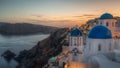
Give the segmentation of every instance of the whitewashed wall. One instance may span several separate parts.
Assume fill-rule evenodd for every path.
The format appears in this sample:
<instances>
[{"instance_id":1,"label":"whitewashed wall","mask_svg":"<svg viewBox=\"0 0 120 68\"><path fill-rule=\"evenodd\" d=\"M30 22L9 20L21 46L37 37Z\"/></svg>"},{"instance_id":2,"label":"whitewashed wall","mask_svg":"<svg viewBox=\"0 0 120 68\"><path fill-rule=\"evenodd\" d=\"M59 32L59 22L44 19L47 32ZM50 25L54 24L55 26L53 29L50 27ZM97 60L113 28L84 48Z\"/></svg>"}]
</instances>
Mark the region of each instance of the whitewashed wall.
<instances>
[{"instance_id":1,"label":"whitewashed wall","mask_svg":"<svg viewBox=\"0 0 120 68\"><path fill-rule=\"evenodd\" d=\"M101 53L105 53L113 51L114 47L114 40L112 39L89 39L88 37L87 42L87 43L85 47L84 53L86 57L89 56ZM98 51L98 46L101 45L101 51Z\"/></svg>"}]
</instances>

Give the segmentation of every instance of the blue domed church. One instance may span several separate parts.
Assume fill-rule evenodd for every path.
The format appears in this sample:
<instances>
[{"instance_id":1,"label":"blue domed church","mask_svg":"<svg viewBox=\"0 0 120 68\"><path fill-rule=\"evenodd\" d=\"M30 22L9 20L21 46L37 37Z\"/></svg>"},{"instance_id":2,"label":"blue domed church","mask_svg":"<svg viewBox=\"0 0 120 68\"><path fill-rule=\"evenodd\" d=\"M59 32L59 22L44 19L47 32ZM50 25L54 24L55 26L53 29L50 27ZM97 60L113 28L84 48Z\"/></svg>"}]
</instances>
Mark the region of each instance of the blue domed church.
<instances>
[{"instance_id":1,"label":"blue domed church","mask_svg":"<svg viewBox=\"0 0 120 68\"><path fill-rule=\"evenodd\" d=\"M86 44L84 53L85 57L89 57L96 54L105 54L113 51L114 47L114 41L113 40L111 31L106 27L101 25L96 25L98 26L94 26L90 31L88 35L87 42L86 43L88 44Z\"/></svg>"},{"instance_id":2,"label":"blue domed church","mask_svg":"<svg viewBox=\"0 0 120 68\"><path fill-rule=\"evenodd\" d=\"M83 35L81 31L77 28L75 28L71 31L70 35L69 40L68 55L68 59L70 59L67 61L72 62L80 62L81 60L80 56L81 57L82 57L83 49Z\"/></svg>"},{"instance_id":3,"label":"blue domed church","mask_svg":"<svg viewBox=\"0 0 120 68\"><path fill-rule=\"evenodd\" d=\"M116 49L120 49L120 29L119 24L117 20L117 19L114 18L112 14L108 13L103 13L105 14L102 14L98 20L98 24L96 25L101 25L106 27L111 31L112 37L114 41L114 44Z\"/></svg>"}]
</instances>

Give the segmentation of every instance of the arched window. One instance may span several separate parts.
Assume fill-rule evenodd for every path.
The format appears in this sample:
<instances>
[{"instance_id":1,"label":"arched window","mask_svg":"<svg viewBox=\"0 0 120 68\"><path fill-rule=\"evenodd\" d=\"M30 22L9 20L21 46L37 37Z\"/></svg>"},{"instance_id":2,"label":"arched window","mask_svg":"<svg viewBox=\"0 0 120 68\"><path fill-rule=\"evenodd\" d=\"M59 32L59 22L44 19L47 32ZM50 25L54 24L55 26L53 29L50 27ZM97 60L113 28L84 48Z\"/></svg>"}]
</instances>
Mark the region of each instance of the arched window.
<instances>
[{"instance_id":1,"label":"arched window","mask_svg":"<svg viewBox=\"0 0 120 68\"><path fill-rule=\"evenodd\" d=\"M98 47L98 51L101 51L101 45L99 43Z\"/></svg>"},{"instance_id":2,"label":"arched window","mask_svg":"<svg viewBox=\"0 0 120 68\"><path fill-rule=\"evenodd\" d=\"M102 22L99 24L102 25Z\"/></svg>"},{"instance_id":3,"label":"arched window","mask_svg":"<svg viewBox=\"0 0 120 68\"><path fill-rule=\"evenodd\" d=\"M76 43L73 45L76 46Z\"/></svg>"},{"instance_id":4,"label":"arched window","mask_svg":"<svg viewBox=\"0 0 120 68\"><path fill-rule=\"evenodd\" d=\"M74 46L78 45L77 44L76 41L77 43L77 38L75 36L74 41Z\"/></svg>"},{"instance_id":5,"label":"arched window","mask_svg":"<svg viewBox=\"0 0 120 68\"><path fill-rule=\"evenodd\" d=\"M109 26L109 23L107 21L106 26Z\"/></svg>"}]
</instances>

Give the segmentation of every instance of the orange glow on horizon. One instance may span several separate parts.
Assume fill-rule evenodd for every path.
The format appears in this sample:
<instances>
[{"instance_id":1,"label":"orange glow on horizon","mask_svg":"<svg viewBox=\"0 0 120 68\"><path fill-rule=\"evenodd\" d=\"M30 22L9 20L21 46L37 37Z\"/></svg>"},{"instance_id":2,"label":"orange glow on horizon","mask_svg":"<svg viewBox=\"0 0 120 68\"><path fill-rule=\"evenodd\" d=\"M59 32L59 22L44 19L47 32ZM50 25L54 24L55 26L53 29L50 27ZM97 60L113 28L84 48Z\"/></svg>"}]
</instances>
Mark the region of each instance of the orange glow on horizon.
<instances>
[{"instance_id":1,"label":"orange glow on horizon","mask_svg":"<svg viewBox=\"0 0 120 68\"><path fill-rule=\"evenodd\" d=\"M51 26L64 27L72 27L76 25L80 25L84 24L89 20L97 18L98 18L104 13L99 13L97 14L92 14L80 15L76 16L78 15L74 16L76 15L62 16L30 16L26 18L8 18L8 23L10 21L14 23L15 21L15 23L18 22L23 22L34 23L32 24L36 23L35 24L47 25ZM120 16L119 13L118 13L112 12L114 13L110 13L115 17L118 16L119 17Z\"/></svg>"}]
</instances>

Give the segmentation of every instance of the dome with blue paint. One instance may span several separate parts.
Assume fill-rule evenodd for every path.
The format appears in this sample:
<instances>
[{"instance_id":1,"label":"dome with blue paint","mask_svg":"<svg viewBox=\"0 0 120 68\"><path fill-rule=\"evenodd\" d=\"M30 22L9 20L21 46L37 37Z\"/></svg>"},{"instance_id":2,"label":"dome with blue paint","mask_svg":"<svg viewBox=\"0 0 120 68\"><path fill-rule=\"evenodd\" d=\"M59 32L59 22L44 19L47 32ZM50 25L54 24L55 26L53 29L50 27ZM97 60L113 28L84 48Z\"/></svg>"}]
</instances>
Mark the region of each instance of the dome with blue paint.
<instances>
[{"instance_id":1,"label":"dome with blue paint","mask_svg":"<svg viewBox=\"0 0 120 68\"><path fill-rule=\"evenodd\" d=\"M105 13L102 15L101 16L99 19L114 19L113 15L108 13Z\"/></svg>"},{"instance_id":2,"label":"dome with blue paint","mask_svg":"<svg viewBox=\"0 0 120 68\"><path fill-rule=\"evenodd\" d=\"M90 30L90 31L88 35L88 38L97 39L111 39L112 37L111 31L106 27L101 25L99 25L94 27Z\"/></svg>"},{"instance_id":3,"label":"dome with blue paint","mask_svg":"<svg viewBox=\"0 0 120 68\"><path fill-rule=\"evenodd\" d=\"M82 36L82 32L77 28L73 29L71 32L71 36Z\"/></svg>"}]
</instances>

